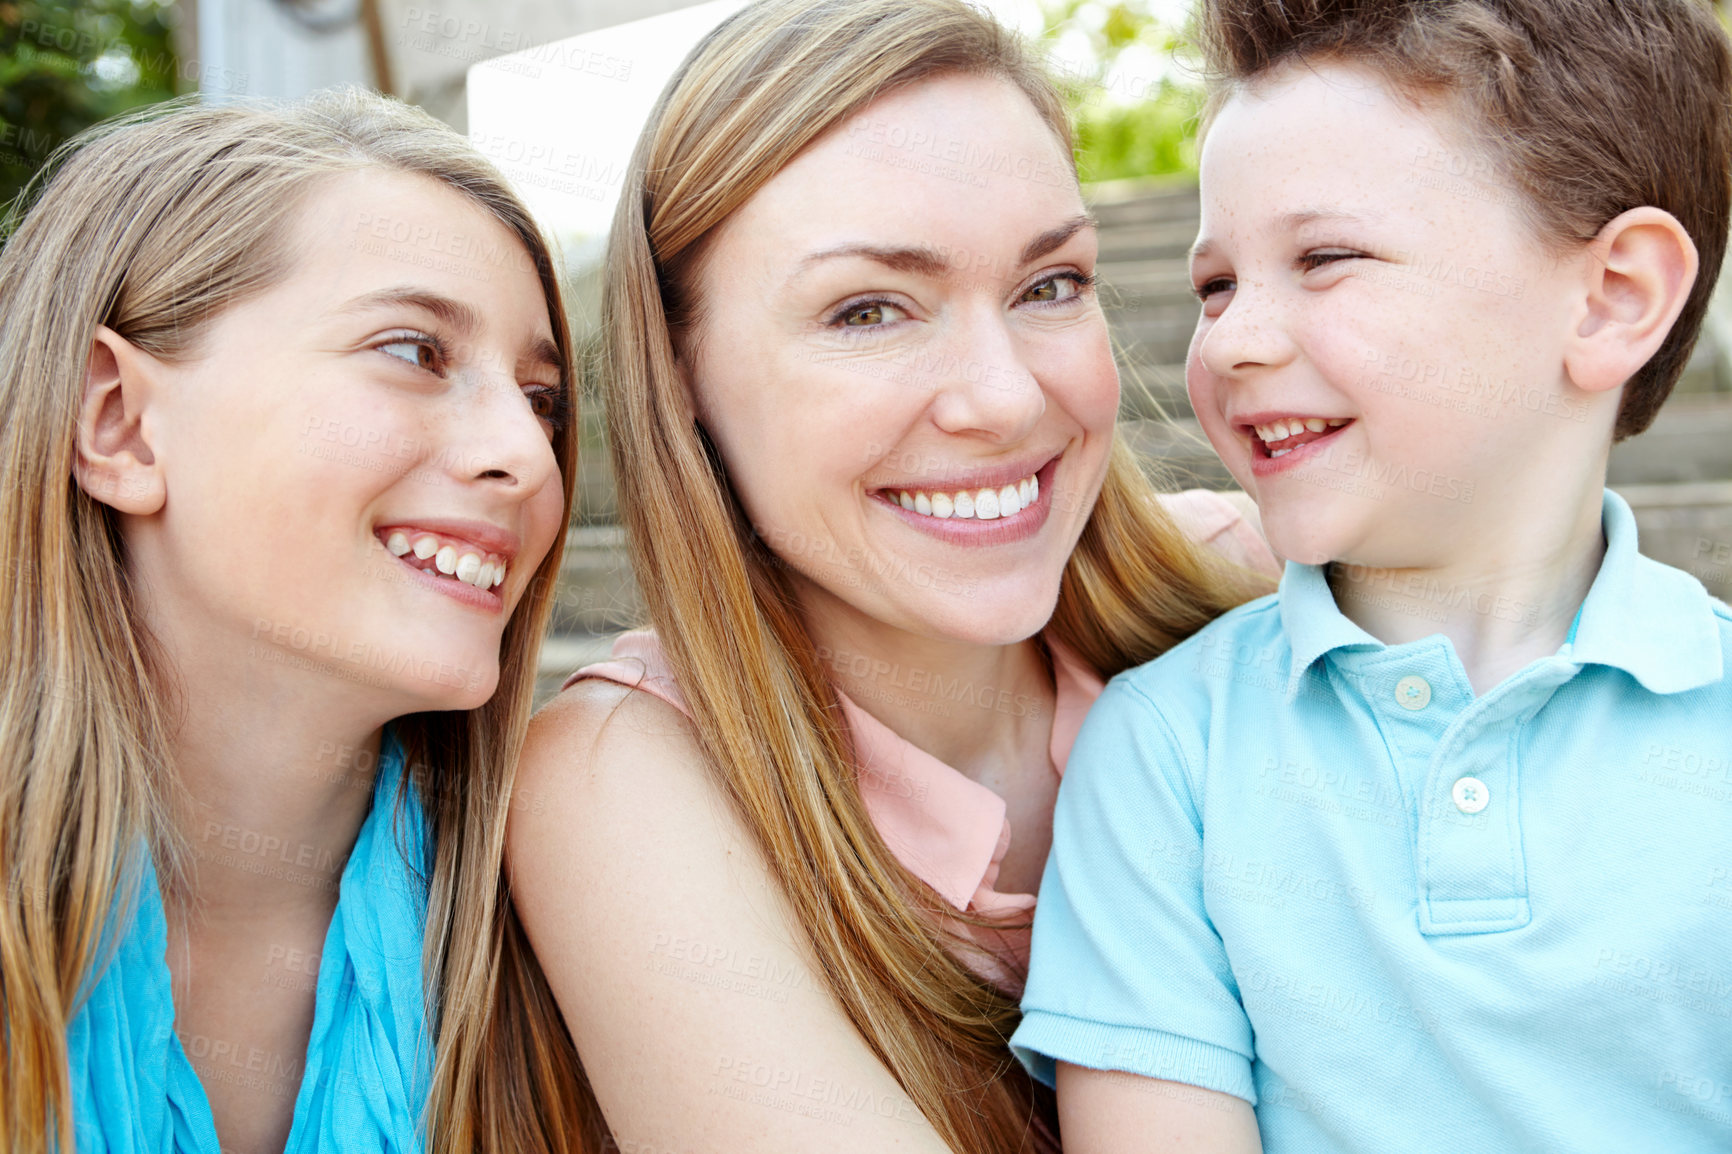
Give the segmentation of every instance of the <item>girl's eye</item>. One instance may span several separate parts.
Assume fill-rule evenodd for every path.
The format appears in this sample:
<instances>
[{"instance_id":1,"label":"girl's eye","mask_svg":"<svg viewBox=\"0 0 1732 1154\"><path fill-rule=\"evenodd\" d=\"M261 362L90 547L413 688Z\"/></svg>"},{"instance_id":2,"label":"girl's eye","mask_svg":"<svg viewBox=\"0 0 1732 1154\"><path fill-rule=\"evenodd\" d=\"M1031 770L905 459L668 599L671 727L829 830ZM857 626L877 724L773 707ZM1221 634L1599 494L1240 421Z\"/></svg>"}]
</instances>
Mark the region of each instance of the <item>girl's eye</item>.
<instances>
[{"instance_id":1,"label":"girl's eye","mask_svg":"<svg viewBox=\"0 0 1732 1154\"><path fill-rule=\"evenodd\" d=\"M572 404L566 390L558 386L547 386L543 385L525 389L525 395L530 403L532 411L539 420L545 421L553 432L562 431L569 426L572 416Z\"/></svg>"},{"instance_id":2,"label":"girl's eye","mask_svg":"<svg viewBox=\"0 0 1732 1154\"><path fill-rule=\"evenodd\" d=\"M429 372L437 372L442 360L441 351L435 342L429 338L414 338L394 340L376 347L379 351Z\"/></svg>"},{"instance_id":3,"label":"girl's eye","mask_svg":"<svg viewBox=\"0 0 1732 1154\"><path fill-rule=\"evenodd\" d=\"M1236 282L1230 278L1221 277L1209 280L1199 286L1194 287L1193 291L1200 301L1206 302L1215 294L1233 291L1236 287Z\"/></svg>"},{"instance_id":4,"label":"girl's eye","mask_svg":"<svg viewBox=\"0 0 1732 1154\"><path fill-rule=\"evenodd\" d=\"M1024 302L1042 303L1069 300L1080 295L1085 287L1092 286L1096 280L1094 276L1075 273L1060 273L1042 280L1025 291L1019 299Z\"/></svg>"}]
</instances>

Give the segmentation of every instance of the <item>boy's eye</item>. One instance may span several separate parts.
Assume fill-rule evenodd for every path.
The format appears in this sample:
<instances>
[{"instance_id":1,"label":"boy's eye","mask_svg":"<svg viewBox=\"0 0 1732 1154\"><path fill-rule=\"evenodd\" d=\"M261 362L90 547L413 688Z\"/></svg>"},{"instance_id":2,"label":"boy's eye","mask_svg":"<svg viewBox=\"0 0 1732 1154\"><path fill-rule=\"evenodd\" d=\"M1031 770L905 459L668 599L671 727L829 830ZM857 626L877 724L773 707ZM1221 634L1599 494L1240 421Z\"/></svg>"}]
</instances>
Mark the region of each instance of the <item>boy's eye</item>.
<instances>
[{"instance_id":1,"label":"boy's eye","mask_svg":"<svg viewBox=\"0 0 1732 1154\"><path fill-rule=\"evenodd\" d=\"M1337 250L1325 250L1307 253L1300 257L1298 263L1303 270L1308 272L1332 263L1343 260L1355 259L1363 254L1357 252Z\"/></svg>"},{"instance_id":2,"label":"boy's eye","mask_svg":"<svg viewBox=\"0 0 1732 1154\"><path fill-rule=\"evenodd\" d=\"M421 338L406 338L392 341L376 346L379 351L430 372L437 371L440 361L440 351L432 340Z\"/></svg>"}]
</instances>

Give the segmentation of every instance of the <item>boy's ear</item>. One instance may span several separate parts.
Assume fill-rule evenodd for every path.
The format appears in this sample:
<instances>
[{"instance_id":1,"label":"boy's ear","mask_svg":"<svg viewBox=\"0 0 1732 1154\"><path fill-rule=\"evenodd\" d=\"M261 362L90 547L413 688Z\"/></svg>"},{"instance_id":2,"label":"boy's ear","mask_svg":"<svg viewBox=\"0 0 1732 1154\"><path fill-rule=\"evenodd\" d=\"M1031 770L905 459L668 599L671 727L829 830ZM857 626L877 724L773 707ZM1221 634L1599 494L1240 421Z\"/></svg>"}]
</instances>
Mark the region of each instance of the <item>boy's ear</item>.
<instances>
[{"instance_id":1,"label":"boy's ear","mask_svg":"<svg viewBox=\"0 0 1732 1154\"><path fill-rule=\"evenodd\" d=\"M152 402L161 383L161 363L105 326L98 326L90 348L79 414L74 473L81 488L91 497L121 512L146 515L160 511L166 499L166 484L153 442Z\"/></svg>"},{"instance_id":2,"label":"boy's ear","mask_svg":"<svg viewBox=\"0 0 1732 1154\"><path fill-rule=\"evenodd\" d=\"M1628 210L1607 223L1589 245L1586 293L1579 325L1566 347L1565 368L1573 384L1586 391L1603 392L1622 386L1660 349L1686 302L1697 275L1699 260L1696 246L1678 220L1665 210L1649 206Z\"/></svg>"}]
</instances>

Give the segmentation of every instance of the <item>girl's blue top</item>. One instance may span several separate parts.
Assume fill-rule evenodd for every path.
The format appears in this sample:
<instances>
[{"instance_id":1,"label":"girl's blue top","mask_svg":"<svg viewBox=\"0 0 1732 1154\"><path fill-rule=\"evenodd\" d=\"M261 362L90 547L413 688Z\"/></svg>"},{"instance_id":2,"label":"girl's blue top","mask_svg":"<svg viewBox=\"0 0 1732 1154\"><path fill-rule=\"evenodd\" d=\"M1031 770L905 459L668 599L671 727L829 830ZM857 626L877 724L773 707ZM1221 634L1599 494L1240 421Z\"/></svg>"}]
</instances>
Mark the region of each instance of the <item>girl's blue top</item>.
<instances>
[{"instance_id":1,"label":"girl's blue top","mask_svg":"<svg viewBox=\"0 0 1732 1154\"><path fill-rule=\"evenodd\" d=\"M317 975L315 1015L303 1063L206 1039L192 1041L200 1065L213 1078L293 1085L298 1072L299 1084L286 1154L407 1154L424 1148L420 1127L431 1080L431 1042L425 1026L421 963L426 901L423 879L429 834L413 788L397 803L404 751L389 727L385 729L371 808L341 876L338 902L326 936ZM175 1030L164 908L150 855L145 852L131 922L67 1032L77 1154L221 1154L211 1109L198 1075Z\"/></svg>"}]
</instances>

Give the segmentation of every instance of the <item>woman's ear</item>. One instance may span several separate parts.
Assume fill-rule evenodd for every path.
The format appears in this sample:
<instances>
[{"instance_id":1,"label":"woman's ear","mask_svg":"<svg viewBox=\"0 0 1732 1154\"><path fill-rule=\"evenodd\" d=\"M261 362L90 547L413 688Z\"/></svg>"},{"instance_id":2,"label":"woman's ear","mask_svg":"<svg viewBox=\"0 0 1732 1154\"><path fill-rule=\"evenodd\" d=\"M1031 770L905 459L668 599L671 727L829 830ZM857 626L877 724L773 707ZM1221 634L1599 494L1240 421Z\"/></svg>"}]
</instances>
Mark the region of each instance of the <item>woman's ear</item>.
<instances>
[{"instance_id":1,"label":"woman's ear","mask_svg":"<svg viewBox=\"0 0 1732 1154\"><path fill-rule=\"evenodd\" d=\"M674 363L680 384L679 401L684 419L692 423L697 422L697 411L695 383L688 350L679 350L675 352Z\"/></svg>"},{"instance_id":2,"label":"woman's ear","mask_svg":"<svg viewBox=\"0 0 1732 1154\"><path fill-rule=\"evenodd\" d=\"M1588 247L1585 290L1579 322L1566 347L1564 366L1572 382L1583 390L1601 392L1621 387L1660 349L1687 300L1697 275L1699 260L1696 247L1684 227L1669 212L1650 206L1628 210L1607 223Z\"/></svg>"},{"instance_id":3,"label":"woman's ear","mask_svg":"<svg viewBox=\"0 0 1732 1154\"><path fill-rule=\"evenodd\" d=\"M161 363L105 326L98 326L89 354L79 414L74 473L81 488L93 498L122 512L147 516L160 510L166 499L166 484L153 442L154 402L161 380Z\"/></svg>"}]
</instances>

